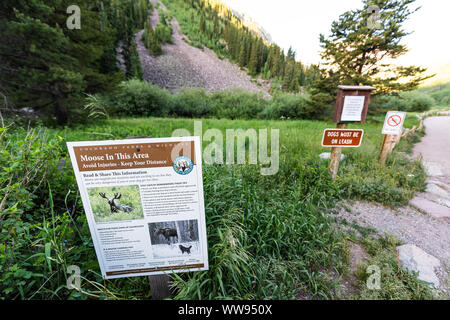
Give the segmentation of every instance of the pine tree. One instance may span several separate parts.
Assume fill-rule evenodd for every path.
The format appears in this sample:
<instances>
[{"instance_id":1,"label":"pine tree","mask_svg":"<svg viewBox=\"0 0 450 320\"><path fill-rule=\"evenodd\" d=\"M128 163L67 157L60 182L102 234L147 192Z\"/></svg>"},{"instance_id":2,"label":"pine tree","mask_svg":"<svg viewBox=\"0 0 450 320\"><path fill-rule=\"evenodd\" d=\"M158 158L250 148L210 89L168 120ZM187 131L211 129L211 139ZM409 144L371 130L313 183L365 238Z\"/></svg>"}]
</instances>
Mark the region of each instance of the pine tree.
<instances>
[{"instance_id":1,"label":"pine tree","mask_svg":"<svg viewBox=\"0 0 450 320\"><path fill-rule=\"evenodd\" d=\"M259 54L259 48L257 40L252 41L252 45L250 59L248 66L250 74L254 75L258 74L258 70Z\"/></svg>"},{"instance_id":2,"label":"pine tree","mask_svg":"<svg viewBox=\"0 0 450 320\"><path fill-rule=\"evenodd\" d=\"M151 55L161 55L162 51L160 43L158 37L157 37L155 32L150 23L148 26L146 33L146 42L145 44Z\"/></svg>"},{"instance_id":3,"label":"pine tree","mask_svg":"<svg viewBox=\"0 0 450 320\"><path fill-rule=\"evenodd\" d=\"M407 67L390 65L388 59L394 59L407 52L407 47L399 42L409 34L402 27L403 22L413 13L419 9L410 10L409 5L413 4L416 0L379 0L375 2L379 8L383 21L380 21L381 29L372 28L368 23L371 13L367 11L372 4L373 0L363 0L363 8L356 10L349 11L340 16L338 21L332 22L331 35L326 39L324 35L320 35L320 40L323 51L322 58L328 62L324 64L327 68L322 70L323 75L327 77L322 81L328 81L332 84L371 85L377 88L376 94L384 94L414 89L424 80L429 77L422 76L426 69L414 66ZM411 79L407 82L399 82L403 77ZM334 97L336 88L330 94ZM390 77L384 77L387 73Z\"/></svg>"},{"instance_id":4,"label":"pine tree","mask_svg":"<svg viewBox=\"0 0 450 320\"><path fill-rule=\"evenodd\" d=\"M243 36L245 37L242 38L240 51L239 58L238 62L239 66L244 67L247 65L247 58L248 42L247 37Z\"/></svg>"},{"instance_id":5,"label":"pine tree","mask_svg":"<svg viewBox=\"0 0 450 320\"><path fill-rule=\"evenodd\" d=\"M0 20L0 90L5 92L10 102L18 107L30 107L39 111L50 111L55 117L58 124L65 124L69 121L69 117L80 109L83 103L83 92L91 92L112 89L120 79L119 74L101 74L100 66L110 70L108 59L101 60L106 56L110 57L112 47L115 41L114 32L109 25L100 25L101 18L100 9L94 6L87 0L78 0L77 4L83 12L82 21L82 30L69 30L66 26L68 2L55 0L31 0L24 2L12 0L3 0L0 5L2 16Z\"/></svg>"}]
</instances>

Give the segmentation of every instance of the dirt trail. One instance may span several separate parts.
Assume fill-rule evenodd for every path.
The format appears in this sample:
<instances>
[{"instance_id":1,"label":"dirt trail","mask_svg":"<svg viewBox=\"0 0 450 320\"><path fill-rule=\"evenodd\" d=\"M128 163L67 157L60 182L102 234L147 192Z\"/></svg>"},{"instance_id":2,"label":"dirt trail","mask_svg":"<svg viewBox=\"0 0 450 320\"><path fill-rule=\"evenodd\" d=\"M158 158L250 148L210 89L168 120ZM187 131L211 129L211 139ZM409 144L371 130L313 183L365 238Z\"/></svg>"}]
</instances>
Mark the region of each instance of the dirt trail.
<instances>
[{"instance_id":1,"label":"dirt trail","mask_svg":"<svg viewBox=\"0 0 450 320\"><path fill-rule=\"evenodd\" d=\"M421 157L426 172L428 176L427 183L427 188L425 192L416 195L409 203L425 213L435 217L450 220L450 126L450 117L444 116L442 117L430 117L424 120L424 124L426 129L426 136L422 138L421 142L415 145L413 152L416 157Z\"/></svg>"},{"instance_id":2,"label":"dirt trail","mask_svg":"<svg viewBox=\"0 0 450 320\"><path fill-rule=\"evenodd\" d=\"M399 238L402 242L414 244L442 261L446 266L450 268L450 214L450 187L450 139L449 135L450 123L450 117L430 117L425 120L426 135L414 148L414 157L423 157L423 162L428 176L426 192L417 194L410 202L409 206L393 210L380 205L361 201L349 204L351 213L342 208L338 215L338 219L344 219L351 223L354 222L361 226L373 228L382 234L389 233Z\"/></svg>"},{"instance_id":3,"label":"dirt trail","mask_svg":"<svg viewBox=\"0 0 450 320\"><path fill-rule=\"evenodd\" d=\"M200 49L191 46L182 39L189 40L182 32L177 20L173 18L170 23L173 30L173 44L166 44L162 45L163 54L157 57L149 55L141 39L143 30L135 34L136 43L142 66L145 80L161 87L166 88L172 92L176 92L183 88L203 88L205 91L210 92L232 88L239 88L251 92L259 92L268 97L268 93L251 81L251 78L237 66L229 61L228 59L220 60L214 52L208 48ZM156 8L151 14L150 20L154 27L159 21L158 11ZM166 10L165 6L159 2L159 10ZM154 7L158 1L152 0Z\"/></svg>"},{"instance_id":4,"label":"dirt trail","mask_svg":"<svg viewBox=\"0 0 450 320\"><path fill-rule=\"evenodd\" d=\"M450 116L441 116L439 117L429 117L424 120L424 124L426 128L426 136L422 138L421 142L415 145L413 152L416 155L422 154L424 163L427 167L427 164L434 164L440 175L450 178Z\"/></svg>"}]
</instances>

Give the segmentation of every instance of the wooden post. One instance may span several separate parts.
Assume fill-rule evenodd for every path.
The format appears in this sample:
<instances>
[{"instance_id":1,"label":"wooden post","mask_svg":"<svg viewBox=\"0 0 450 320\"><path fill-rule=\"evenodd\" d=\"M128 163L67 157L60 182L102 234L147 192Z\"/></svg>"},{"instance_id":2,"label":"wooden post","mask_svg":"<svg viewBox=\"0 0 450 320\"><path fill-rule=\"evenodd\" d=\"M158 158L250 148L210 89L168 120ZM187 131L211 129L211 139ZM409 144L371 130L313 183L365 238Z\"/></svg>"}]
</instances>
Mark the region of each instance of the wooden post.
<instances>
[{"instance_id":1,"label":"wooden post","mask_svg":"<svg viewBox=\"0 0 450 320\"><path fill-rule=\"evenodd\" d=\"M401 134L396 135L395 138L393 146L393 149L400 141L402 136L402 132L399 133Z\"/></svg>"},{"instance_id":2,"label":"wooden post","mask_svg":"<svg viewBox=\"0 0 450 320\"><path fill-rule=\"evenodd\" d=\"M402 137L406 137L404 138L408 137L410 130L408 127L407 130L406 128L402 136Z\"/></svg>"},{"instance_id":3,"label":"wooden post","mask_svg":"<svg viewBox=\"0 0 450 320\"><path fill-rule=\"evenodd\" d=\"M162 300L170 296L169 284L169 280L170 280L169 276L165 274L161 274L163 275L154 275L148 276L149 283L152 296L152 300ZM149 138L153 138L150 136L131 136L129 137L124 138L127 139L134 139Z\"/></svg>"},{"instance_id":4,"label":"wooden post","mask_svg":"<svg viewBox=\"0 0 450 320\"><path fill-rule=\"evenodd\" d=\"M342 151L342 147L333 147L331 148L330 161L329 168L328 170L333 180L336 179L337 175ZM337 129L346 129L347 127L347 123L338 123L337 125Z\"/></svg>"},{"instance_id":5,"label":"wooden post","mask_svg":"<svg viewBox=\"0 0 450 320\"><path fill-rule=\"evenodd\" d=\"M394 147L397 140L397 136L396 135L392 135L386 134L388 135L384 135L384 137L380 154L378 159L380 163L384 165L386 161L388 156L392 151Z\"/></svg>"},{"instance_id":6,"label":"wooden post","mask_svg":"<svg viewBox=\"0 0 450 320\"><path fill-rule=\"evenodd\" d=\"M162 300L170 296L169 283L169 276L165 274L161 274L163 275L156 275L148 276L149 283L152 296L152 300Z\"/></svg>"},{"instance_id":7,"label":"wooden post","mask_svg":"<svg viewBox=\"0 0 450 320\"><path fill-rule=\"evenodd\" d=\"M420 123L418 129L419 132L421 132L423 128L423 121L421 118Z\"/></svg>"}]
</instances>

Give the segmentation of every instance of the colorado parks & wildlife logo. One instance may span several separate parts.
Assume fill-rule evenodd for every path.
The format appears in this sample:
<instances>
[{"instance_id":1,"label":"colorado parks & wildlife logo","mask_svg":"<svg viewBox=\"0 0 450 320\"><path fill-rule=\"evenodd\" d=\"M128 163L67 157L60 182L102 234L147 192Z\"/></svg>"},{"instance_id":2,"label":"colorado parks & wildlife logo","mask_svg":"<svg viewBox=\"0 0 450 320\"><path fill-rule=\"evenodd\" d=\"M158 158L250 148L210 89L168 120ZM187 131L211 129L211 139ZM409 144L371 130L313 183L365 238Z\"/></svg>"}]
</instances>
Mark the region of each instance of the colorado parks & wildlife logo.
<instances>
[{"instance_id":1,"label":"colorado parks & wildlife logo","mask_svg":"<svg viewBox=\"0 0 450 320\"><path fill-rule=\"evenodd\" d=\"M184 156L178 156L173 162L173 167L174 169L178 174L185 175L189 174L192 170L193 168L193 164L192 160L188 157Z\"/></svg>"}]
</instances>

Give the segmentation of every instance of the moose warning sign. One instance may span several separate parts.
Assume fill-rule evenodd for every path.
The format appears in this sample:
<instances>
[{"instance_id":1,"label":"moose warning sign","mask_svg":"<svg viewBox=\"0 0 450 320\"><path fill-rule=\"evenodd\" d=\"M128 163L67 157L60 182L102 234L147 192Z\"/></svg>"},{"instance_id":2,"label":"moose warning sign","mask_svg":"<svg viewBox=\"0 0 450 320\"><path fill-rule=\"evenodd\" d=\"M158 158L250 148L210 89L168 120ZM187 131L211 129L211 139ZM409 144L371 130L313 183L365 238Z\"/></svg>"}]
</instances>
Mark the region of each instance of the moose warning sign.
<instances>
[{"instance_id":1,"label":"moose warning sign","mask_svg":"<svg viewBox=\"0 0 450 320\"><path fill-rule=\"evenodd\" d=\"M361 129L325 129L323 134L322 145L324 147L359 147L361 143L364 131Z\"/></svg>"},{"instance_id":2,"label":"moose warning sign","mask_svg":"<svg viewBox=\"0 0 450 320\"><path fill-rule=\"evenodd\" d=\"M148 138L108 141L68 142L68 147L101 271L104 278L113 278L162 274L163 273L208 270L208 263L203 193L200 141L198 137L178 137L176 138Z\"/></svg>"}]
</instances>

